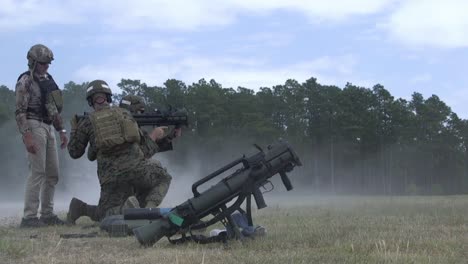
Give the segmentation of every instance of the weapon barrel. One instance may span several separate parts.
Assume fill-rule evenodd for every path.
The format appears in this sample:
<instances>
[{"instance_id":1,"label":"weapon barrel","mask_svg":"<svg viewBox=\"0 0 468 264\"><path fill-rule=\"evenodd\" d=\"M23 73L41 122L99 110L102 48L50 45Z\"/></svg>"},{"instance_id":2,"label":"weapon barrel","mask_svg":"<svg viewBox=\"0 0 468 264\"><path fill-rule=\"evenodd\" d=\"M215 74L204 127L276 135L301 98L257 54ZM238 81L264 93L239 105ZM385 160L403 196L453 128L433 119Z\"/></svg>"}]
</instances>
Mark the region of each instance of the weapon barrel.
<instances>
[{"instance_id":1,"label":"weapon barrel","mask_svg":"<svg viewBox=\"0 0 468 264\"><path fill-rule=\"evenodd\" d=\"M124 214L124 220L130 220L147 219L149 220L158 219L169 213L172 208L126 208L128 209L124 209L123 216Z\"/></svg>"},{"instance_id":2,"label":"weapon barrel","mask_svg":"<svg viewBox=\"0 0 468 264\"><path fill-rule=\"evenodd\" d=\"M136 122L141 126L166 126L170 125L179 126L188 126L188 118L186 113L179 113L152 113L134 114L132 115Z\"/></svg>"},{"instance_id":3,"label":"weapon barrel","mask_svg":"<svg viewBox=\"0 0 468 264\"><path fill-rule=\"evenodd\" d=\"M178 126L188 126L188 116L186 112L180 111L175 112L163 112L165 113L157 112L151 113L135 114L131 114L139 126L173 126L171 125ZM86 112L82 115L75 115L78 121L85 118L85 117L90 114Z\"/></svg>"}]
</instances>

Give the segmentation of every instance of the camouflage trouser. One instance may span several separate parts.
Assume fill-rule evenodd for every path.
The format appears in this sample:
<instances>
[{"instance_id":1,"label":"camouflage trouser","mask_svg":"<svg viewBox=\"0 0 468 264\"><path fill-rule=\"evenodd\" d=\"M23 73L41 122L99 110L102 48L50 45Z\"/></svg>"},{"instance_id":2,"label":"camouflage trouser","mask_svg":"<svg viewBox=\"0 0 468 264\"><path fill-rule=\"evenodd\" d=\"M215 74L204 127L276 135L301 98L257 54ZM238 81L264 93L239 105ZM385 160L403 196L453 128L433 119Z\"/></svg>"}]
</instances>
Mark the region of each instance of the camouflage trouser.
<instances>
[{"instance_id":1,"label":"camouflage trouser","mask_svg":"<svg viewBox=\"0 0 468 264\"><path fill-rule=\"evenodd\" d=\"M128 171L124 174L118 175L113 182L105 184L101 186L101 195L98 206L101 219L109 215L122 214L124 204L128 197L133 195L137 197L141 207L145 207L149 206L154 207L158 206L162 201L167 193L172 178L165 168L161 167L158 162L151 160L145 160L141 165L132 170Z\"/></svg>"}]
</instances>

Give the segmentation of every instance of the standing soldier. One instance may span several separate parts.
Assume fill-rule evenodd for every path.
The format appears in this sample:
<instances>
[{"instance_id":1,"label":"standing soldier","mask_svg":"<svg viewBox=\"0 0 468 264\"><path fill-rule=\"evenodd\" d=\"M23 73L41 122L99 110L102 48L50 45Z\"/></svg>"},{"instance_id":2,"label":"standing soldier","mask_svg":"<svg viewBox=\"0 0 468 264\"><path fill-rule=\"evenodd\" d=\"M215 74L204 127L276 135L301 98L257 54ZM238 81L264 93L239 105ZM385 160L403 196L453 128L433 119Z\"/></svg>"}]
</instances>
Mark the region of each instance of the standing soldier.
<instances>
[{"instance_id":1,"label":"standing soldier","mask_svg":"<svg viewBox=\"0 0 468 264\"><path fill-rule=\"evenodd\" d=\"M95 111L88 116L78 122L75 117L71 121L72 128L68 150L72 158L80 158L84 153L89 142L88 158L92 152L98 163L98 176L101 187L101 194L97 210L95 210L89 205L72 200L68 217L70 222L74 222L79 216L95 213L91 218L98 221L108 215L121 214L123 208L144 206L149 207L157 207L162 201L166 194L172 178L165 169L161 167L160 163L154 160L146 159L140 145L143 133L139 128L129 111L119 107L110 107L112 93L106 82L98 79L89 83L86 96L89 104ZM147 135L151 139L149 143L153 143L163 138L165 132L160 128L156 128ZM135 197L135 193L141 194L143 204L139 203Z\"/></svg>"},{"instance_id":2,"label":"standing soldier","mask_svg":"<svg viewBox=\"0 0 468 264\"><path fill-rule=\"evenodd\" d=\"M63 107L61 92L52 77L48 72L49 65L54 58L51 50L42 44L38 44L31 47L27 54L29 70L20 75L17 81L15 92L16 96L16 121L28 154L29 166L30 173L26 183L25 195L24 212L20 227L38 227L49 225L64 224L53 212L53 202L55 187L58 181L59 173L58 155L54 129L59 132L62 150L66 147L68 141L60 113ZM39 203L41 204L40 219L37 218Z\"/></svg>"}]
</instances>

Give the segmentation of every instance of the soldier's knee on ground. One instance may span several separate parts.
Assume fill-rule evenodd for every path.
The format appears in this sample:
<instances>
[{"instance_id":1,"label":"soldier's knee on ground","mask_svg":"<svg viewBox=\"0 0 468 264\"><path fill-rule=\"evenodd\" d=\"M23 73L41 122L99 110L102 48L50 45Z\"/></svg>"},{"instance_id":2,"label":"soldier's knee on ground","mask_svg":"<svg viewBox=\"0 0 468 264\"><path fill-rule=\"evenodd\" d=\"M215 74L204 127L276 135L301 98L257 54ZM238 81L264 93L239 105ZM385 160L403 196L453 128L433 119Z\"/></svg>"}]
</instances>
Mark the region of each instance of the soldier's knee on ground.
<instances>
[{"instance_id":1,"label":"soldier's knee on ground","mask_svg":"<svg viewBox=\"0 0 468 264\"><path fill-rule=\"evenodd\" d=\"M113 215L117 215L121 214L122 206L120 205L118 206L114 206L110 208L108 208L102 211L101 212L100 218L104 218Z\"/></svg>"},{"instance_id":2,"label":"soldier's knee on ground","mask_svg":"<svg viewBox=\"0 0 468 264\"><path fill-rule=\"evenodd\" d=\"M161 182L157 185L152 188L145 200L146 202L145 208L151 208L158 207L161 203L166 195L168 191L170 183L170 179L169 181L165 181Z\"/></svg>"},{"instance_id":3,"label":"soldier's knee on ground","mask_svg":"<svg viewBox=\"0 0 468 264\"><path fill-rule=\"evenodd\" d=\"M140 208L140 204L138 200L135 196L129 196L126 200L122 206L122 214L124 209L135 208Z\"/></svg>"},{"instance_id":4,"label":"soldier's knee on ground","mask_svg":"<svg viewBox=\"0 0 468 264\"><path fill-rule=\"evenodd\" d=\"M117 206L114 206L107 209L103 212L103 216L100 218L103 218L114 215L119 215L123 214L124 209L133 208L140 208L140 205L137 198L134 196L129 196L124 202Z\"/></svg>"}]
</instances>

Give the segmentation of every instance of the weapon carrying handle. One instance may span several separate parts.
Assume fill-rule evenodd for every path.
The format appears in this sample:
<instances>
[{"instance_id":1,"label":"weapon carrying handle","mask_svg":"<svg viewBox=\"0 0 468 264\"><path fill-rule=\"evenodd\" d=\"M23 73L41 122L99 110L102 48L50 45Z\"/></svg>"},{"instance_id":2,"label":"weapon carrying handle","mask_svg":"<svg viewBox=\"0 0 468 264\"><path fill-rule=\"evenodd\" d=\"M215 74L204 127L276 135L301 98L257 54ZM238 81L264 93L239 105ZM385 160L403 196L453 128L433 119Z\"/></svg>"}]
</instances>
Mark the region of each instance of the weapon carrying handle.
<instances>
[{"instance_id":1,"label":"weapon carrying handle","mask_svg":"<svg viewBox=\"0 0 468 264\"><path fill-rule=\"evenodd\" d=\"M289 191L293 189L293 187L289 178L285 172L283 171L280 172L281 179L283 183L286 188L287 191Z\"/></svg>"},{"instance_id":2,"label":"weapon carrying handle","mask_svg":"<svg viewBox=\"0 0 468 264\"><path fill-rule=\"evenodd\" d=\"M263 195L260 190L261 189L257 188L253 191L252 195L253 194L255 201L257 205L257 208L260 209L267 207L267 206L264 199Z\"/></svg>"},{"instance_id":3,"label":"weapon carrying handle","mask_svg":"<svg viewBox=\"0 0 468 264\"><path fill-rule=\"evenodd\" d=\"M199 186L203 184L222 173L226 171L240 163L243 163L245 159L245 157L242 157L232 162L203 178L195 182L192 186L192 191L195 197L198 197L200 194L198 190L197 189Z\"/></svg>"}]
</instances>

